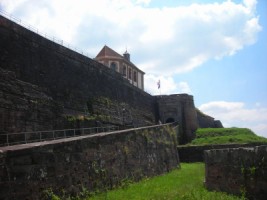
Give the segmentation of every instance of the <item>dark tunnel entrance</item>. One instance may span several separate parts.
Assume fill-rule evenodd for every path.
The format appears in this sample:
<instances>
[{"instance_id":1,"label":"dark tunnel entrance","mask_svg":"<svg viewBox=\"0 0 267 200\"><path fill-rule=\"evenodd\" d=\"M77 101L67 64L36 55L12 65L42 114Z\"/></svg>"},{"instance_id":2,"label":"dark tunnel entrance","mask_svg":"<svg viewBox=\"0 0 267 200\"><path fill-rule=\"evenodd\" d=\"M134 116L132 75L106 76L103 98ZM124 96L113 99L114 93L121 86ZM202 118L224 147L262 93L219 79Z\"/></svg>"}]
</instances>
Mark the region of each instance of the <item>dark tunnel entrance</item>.
<instances>
[{"instance_id":1,"label":"dark tunnel entrance","mask_svg":"<svg viewBox=\"0 0 267 200\"><path fill-rule=\"evenodd\" d=\"M168 118L166 121L166 123L171 123L175 122L174 118Z\"/></svg>"}]
</instances>

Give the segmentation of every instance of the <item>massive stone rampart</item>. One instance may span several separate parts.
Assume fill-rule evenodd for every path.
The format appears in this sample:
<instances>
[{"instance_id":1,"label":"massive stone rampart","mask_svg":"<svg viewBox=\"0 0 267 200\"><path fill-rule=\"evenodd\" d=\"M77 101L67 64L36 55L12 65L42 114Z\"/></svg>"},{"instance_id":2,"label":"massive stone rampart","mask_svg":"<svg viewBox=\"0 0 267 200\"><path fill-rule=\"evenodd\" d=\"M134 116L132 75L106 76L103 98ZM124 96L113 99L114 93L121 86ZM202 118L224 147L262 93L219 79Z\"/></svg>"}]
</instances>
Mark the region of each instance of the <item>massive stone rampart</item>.
<instances>
[{"instance_id":1,"label":"massive stone rampart","mask_svg":"<svg viewBox=\"0 0 267 200\"><path fill-rule=\"evenodd\" d=\"M239 148L227 149L211 150L205 151L205 163L206 167L205 184L208 189L213 190L221 191L234 194L240 195L244 195L250 199L265 200L267 195L267 146L260 146L252 148Z\"/></svg>"},{"instance_id":2,"label":"massive stone rampart","mask_svg":"<svg viewBox=\"0 0 267 200\"><path fill-rule=\"evenodd\" d=\"M158 109L159 115L159 119L160 119L162 123L174 122L174 121L178 122L180 130L179 141L180 144L184 144L187 143L192 140L195 136L194 132L195 132L198 127L197 117L196 110L194 103L193 97L192 95L184 94L175 94L171 95L164 95L156 96L157 100Z\"/></svg>"},{"instance_id":3,"label":"massive stone rampart","mask_svg":"<svg viewBox=\"0 0 267 200\"><path fill-rule=\"evenodd\" d=\"M60 115L63 111L62 107L55 102L51 97L46 94L46 90L35 85L26 82L20 81L16 78L16 74L11 71L4 70L0 67L0 133L17 131L34 130L49 130L53 129L55 124L57 123L57 119L60 119ZM0 140L2 139L0 136Z\"/></svg>"},{"instance_id":4,"label":"massive stone rampart","mask_svg":"<svg viewBox=\"0 0 267 200\"><path fill-rule=\"evenodd\" d=\"M0 134L17 132L51 130L55 129L78 128L97 126L103 126L111 124L126 127L137 127L156 124L159 120L163 123L177 121L180 126L180 143L186 143L190 141L194 138L194 132L198 127L198 121L193 99L193 96L185 94L163 95L154 97L132 85L118 73L91 59L43 37L7 19L0 15L0 130Z\"/></svg>"},{"instance_id":5,"label":"massive stone rampart","mask_svg":"<svg viewBox=\"0 0 267 200\"><path fill-rule=\"evenodd\" d=\"M53 42L1 16L0 17L0 60L1 76L10 75L6 80L1 80L0 97L0 101L5 103L0 105L1 113L0 132L15 132L41 130L66 128L67 121L66 117L70 116L75 119L91 119L104 112L93 113L91 108L95 108L100 100L107 99L110 106L109 110L114 110L114 112L109 114L105 113L104 119L108 124L110 119L118 119L114 122L118 124L126 122L135 126L155 124L155 101L154 97L133 86L118 73L89 58ZM78 127L86 126L85 121L74 124ZM43 116L46 116L52 123L48 127ZM45 103L47 106L45 110L42 108ZM42 95L46 103L42 102ZM35 95L32 92L28 93L29 90L34 91ZM29 101L29 105L25 104ZM12 80L11 85L9 80Z\"/></svg>"},{"instance_id":6,"label":"massive stone rampart","mask_svg":"<svg viewBox=\"0 0 267 200\"><path fill-rule=\"evenodd\" d=\"M6 200L15 199L39 199L45 189L51 188L58 195L63 188L66 193L75 195L81 191L83 186L89 191L110 189L120 184L122 180L132 181L136 181L144 177L149 177L165 173L179 166L179 159L176 147L176 134L175 129L168 125L159 125L155 126L100 134L57 140L46 142L4 147L0 148L0 199Z\"/></svg>"}]
</instances>

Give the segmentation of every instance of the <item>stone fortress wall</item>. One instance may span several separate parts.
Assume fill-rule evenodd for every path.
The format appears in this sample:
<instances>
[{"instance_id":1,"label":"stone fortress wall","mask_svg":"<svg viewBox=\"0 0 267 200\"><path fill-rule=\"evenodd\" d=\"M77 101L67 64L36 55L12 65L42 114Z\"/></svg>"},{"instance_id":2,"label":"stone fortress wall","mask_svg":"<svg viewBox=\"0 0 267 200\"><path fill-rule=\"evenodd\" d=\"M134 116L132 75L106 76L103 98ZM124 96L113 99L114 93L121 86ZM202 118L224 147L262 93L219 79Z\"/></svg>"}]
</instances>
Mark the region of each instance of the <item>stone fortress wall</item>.
<instances>
[{"instance_id":1,"label":"stone fortress wall","mask_svg":"<svg viewBox=\"0 0 267 200\"><path fill-rule=\"evenodd\" d=\"M36 131L71 128L79 128L95 126L117 125L123 127L136 127L152 125L159 123L177 122L180 126L173 129L168 125L162 125L94 135L11 147L1 147L0 152L0 184L1 194L8 194L7 198L1 195L0 198L6 199L16 197L36 199L39 192L48 187L53 187L57 192L62 188L68 188L68 193L78 193L83 185L92 190L96 188L111 188L117 185L125 178L132 178L137 180L144 176L152 176L167 172L179 165L179 159L176 148L176 136L178 132L178 142L184 144L194 139L194 131L199 127L223 127L219 121L196 110L192 95L182 94L152 96L132 85L118 73L91 59L47 39L5 18L0 15L0 134L27 131ZM260 191L266 181L258 178L259 176L266 177L266 168L259 168L263 171L255 171L258 177L253 177L254 182L247 179L249 169L257 169L261 166L249 165L255 161L244 155L229 150L211 150L206 155L207 168L206 184L209 189L219 189L223 177L215 176L219 170L226 174L230 170L229 165L218 164L227 162L235 167L232 172L233 178L231 183L235 189L241 179L236 179L235 174L240 175L240 162L247 163L249 168L243 168L246 175L245 179L246 183L256 184ZM261 147L253 150L243 150L258 159L255 152L262 152L266 155L266 148ZM203 148L196 157L202 158ZM234 160L240 157L239 161Z\"/></svg>"},{"instance_id":2,"label":"stone fortress wall","mask_svg":"<svg viewBox=\"0 0 267 200\"><path fill-rule=\"evenodd\" d=\"M187 143L191 141L194 137L194 133L197 128L199 127L198 124L196 111L193 99L193 96L185 94L178 94L173 95L164 95L156 96L157 100L157 104L159 111L159 117L161 122L163 123L178 122L181 134L178 138L181 144Z\"/></svg>"},{"instance_id":3,"label":"stone fortress wall","mask_svg":"<svg viewBox=\"0 0 267 200\"><path fill-rule=\"evenodd\" d=\"M0 131L4 133L41 130L62 129L72 125L77 127L88 126L85 120L79 120L86 118L95 117L95 115L102 115L102 121L117 120L111 123L120 124L124 123L127 124L131 123L137 126L155 124L155 102L154 97L133 86L118 73L111 70L99 63L91 59L55 43L35 33L28 30L5 18L0 15L0 70L1 74L0 91ZM65 118L69 116L76 118L79 123L68 125L69 121Z\"/></svg>"},{"instance_id":4,"label":"stone fortress wall","mask_svg":"<svg viewBox=\"0 0 267 200\"><path fill-rule=\"evenodd\" d=\"M171 120L177 120L180 125L181 143L185 143L194 137L193 132L199 125L192 96L184 94L155 97L133 86L118 73L91 59L47 39L1 16L0 17L0 75L1 79L0 84L0 134L27 131L36 131L71 128L81 128L109 124L123 126L137 127L156 124L161 120L165 124L167 114ZM212 120L204 126L214 126Z\"/></svg>"},{"instance_id":5,"label":"stone fortress wall","mask_svg":"<svg viewBox=\"0 0 267 200\"><path fill-rule=\"evenodd\" d=\"M265 200L267 195L267 145L258 146L249 148L238 148L218 149L208 150L204 152L205 160L205 167L206 171L205 180L205 184L208 189L211 190L221 191L238 195L243 195L250 199Z\"/></svg>"},{"instance_id":6,"label":"stone fortress wall","mask_svg":"<svg viewBox=\"0 0 267 200\"><path fill-rule=\"evenodd\" d=\"M160 125L141 128L130 129L121 131L105 133L51 141L4 147L0 148L0 199L4 200L17 199L40 199L44 191L50 188L54 193L59 194L63 189L67 194L76 195L80 193L83 187L90 191L111 189L121 184L125 180L129 182L139 180L143 178L162 174L179 167L179 157L176 148L177 144L176 140L177 128L173 127L170 125Z\"/></svg>"}]
</instances>

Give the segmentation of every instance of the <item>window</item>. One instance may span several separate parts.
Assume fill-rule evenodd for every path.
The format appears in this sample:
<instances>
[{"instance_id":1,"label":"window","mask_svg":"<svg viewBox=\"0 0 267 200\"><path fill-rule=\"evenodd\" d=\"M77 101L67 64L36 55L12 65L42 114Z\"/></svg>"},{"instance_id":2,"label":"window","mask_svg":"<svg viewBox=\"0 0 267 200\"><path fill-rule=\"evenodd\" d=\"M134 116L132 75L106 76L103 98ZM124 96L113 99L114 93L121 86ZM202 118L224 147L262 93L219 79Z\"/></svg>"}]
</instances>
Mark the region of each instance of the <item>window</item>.
<instances>
[{"instance_id":1,"label":"window","mask_svg":"<svg viewBox=\"0 0 267 200\"><path fill-rule=\"evenodd\" d=\"M129 73L128 78L131 79L132 79L132 71L130 67L128 71Z\"/></svg>"},{"instance_id":2,"label":"window","mask_svg":"<svg viewBox=\"0 0 267 200\"><path fill-rule=\"evenodd\" d=\"M127 73L127 69L125 65L123 65L123 76L125 76L126 78Z\"/></svg>"},{"instance_id":3,"label":"window","mask_svg":"<svg viewBox=\"0 0 267 200\"><path fill-rule=\"evenodd\" d=\"M117 71L117 66L115 62L113 62L110 64L110 68L115 71Z\"/></svg>"},{"instance_id":4,"label":"window","mask_svg":"<svg viewBox=\"0 0 267 200\"><path fill-rule=\"evenodd\" d=\"M137 82L137 72L135 70L134 73L133 78L134 82Z\"/></svg>"}]
</instances>

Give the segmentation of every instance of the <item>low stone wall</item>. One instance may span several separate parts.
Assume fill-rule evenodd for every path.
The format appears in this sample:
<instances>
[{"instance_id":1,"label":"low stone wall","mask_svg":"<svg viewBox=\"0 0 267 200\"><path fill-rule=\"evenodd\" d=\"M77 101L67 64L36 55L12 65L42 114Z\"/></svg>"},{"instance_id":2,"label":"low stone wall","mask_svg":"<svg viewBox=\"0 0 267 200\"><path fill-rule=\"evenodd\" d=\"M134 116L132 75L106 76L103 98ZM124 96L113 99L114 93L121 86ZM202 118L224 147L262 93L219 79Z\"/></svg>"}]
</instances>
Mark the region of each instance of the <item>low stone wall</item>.
<instances>
[{"instance_id":1,"label":"low stone wall","mask_svg":"<svg viewBox=\"0 0 267 200\"><path fill-rule=\"evenodd\" d=\"M205 150L218 149L234 148L243 147L253 147L261 145L264 145L261 143L252 143L250 144L232 144L214 145L207 145L203 146L199 145L189 146L179 146L177 147L179 155L180 161L183 162L203 162L204 160L204 152Z\"/></svg>"},{"instance_id":2,"label":"low stone wall","mask_svg":"<svg viewBox=\"0 0 267 200\"><path fill-rule=\"evenodd\" d=\"M205 184L208 189L211 190L221 191L238 195L244 195L249 199L253 199L262 200L266 199L267 195L267 145L250 148L237 148L229 149L211 150L205 151L205 163L206 167Z\"/></svg>"},{"instance_id":3,"label":"low stone wall","mask_svg":"<svg viewBox=\"0 0 267 200\"><path fill-rule=\"evenodd\" d=\"M176 148L176 134L175 129L168 125L158 125L149 127L106 133L102 133L93 135L36 143L5 147L0 148L0 199L6 200L15 199L39 199L45 189L51 188L58 195L62 189L68 194L74 195L79 193L83 187L90 191L112 188L121 184L121 180L130 180L137 181L144 177L149 177L165 173L175 168L179 165L179 159Z\"/></svg>"}]
</instances>

